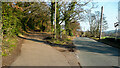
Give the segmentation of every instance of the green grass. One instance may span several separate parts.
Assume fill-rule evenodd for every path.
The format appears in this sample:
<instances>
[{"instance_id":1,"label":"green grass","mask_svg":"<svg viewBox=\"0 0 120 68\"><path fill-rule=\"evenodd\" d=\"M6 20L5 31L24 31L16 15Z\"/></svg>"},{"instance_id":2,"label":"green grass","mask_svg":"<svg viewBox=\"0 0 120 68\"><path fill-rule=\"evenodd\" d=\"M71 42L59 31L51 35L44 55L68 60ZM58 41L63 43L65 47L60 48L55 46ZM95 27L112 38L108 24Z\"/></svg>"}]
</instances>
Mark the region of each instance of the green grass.
<instances>
[{"instance_id":1,"label":"green grass","mask_svg":"<svg viewBox=\"0 0 120 68\"><path fill-rule=\"evenodd\" d=\"M3 53L2 51L2 56L7 56L8 54L7 53Z\"/></svg>"},{"instance_id":2,"label":"green grass","mask_svg":"<svg viewBox=\"0 0 120 68\"><path fill-rule=\"evenodd\" d=\"M95 40L99 40L99 38L91 37L91 38Z\"/></svg>"},{"instance_id":3,"label":"green grass","mask_svg":"<svg viewBox=\"0 0 120 68\"><path fill-rule=\"evenodd\" d=\"M61 40L59 39L52 39L46 40L52 43L64 45L68 45L68 44L72 43L72 40L69 38Z\"/></svg>"},{"instance_id":4,"label":"green grass","mask_svg":"<svg viewBox=\"0 0 120 68\"><path fill-rule=\"evenodd\" d=\"M106 37L101 37L101 39L104 39L108 37Z\"/></svg>"},{"instance_id":5,"label":"green grass","mask_svg":"<svg viewBox=\"0 0 120 68\"><path fill-rule=\"evenodd\" d=\"M115 38L116 37L104 36L106 37L101 37L101 39L111 38ZM99 38L91 37L91 38L95 40L99 40Z\"/></svg>"},{"instance_id":6,"label":"green grass","mask_svg":"<svg viewBox=\"0 0 120 68\"><path fill-rule=\"evenodd\" d=\"M54 40L54 43L59 44L61 43L60 40Z\"/></svg>"},{"instance_id":7,"label":"green grass","mask_svg":"<svg viewBox=\"0 0 120 68\"><path fill-rule=\"evenodd\" d=\"M16 47L16 45L10 45L10 47Z\"/></svg>"},{"instance_id":8,"label":"green grass","mask_svg":"<svg viewBox=\"0 0 120 68\"><path fill-rule=\"evenodd\" d=\"M9 55L14 48L15 47L16 47L18 42L18 38L16 37L7 37L3 39L2 54L2 56L6 56Z\"/></svg>"}]
</instances>

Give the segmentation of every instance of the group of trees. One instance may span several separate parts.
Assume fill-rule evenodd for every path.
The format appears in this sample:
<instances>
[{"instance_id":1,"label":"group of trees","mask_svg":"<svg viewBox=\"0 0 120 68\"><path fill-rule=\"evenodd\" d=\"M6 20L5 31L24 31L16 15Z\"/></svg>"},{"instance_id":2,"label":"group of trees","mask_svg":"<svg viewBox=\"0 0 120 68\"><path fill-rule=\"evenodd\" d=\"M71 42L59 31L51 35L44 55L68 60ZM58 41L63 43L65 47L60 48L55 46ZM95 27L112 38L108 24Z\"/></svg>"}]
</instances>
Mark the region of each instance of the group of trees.
<instances>
[{"instance_id":1,"label":"group of trees","mask_svg":"<svg viewBox=\"0 0 120 68\"><path fill-rule=\"evenodd\" d=\"M2 6L2 21L3 25L2 27L3 31L3 35L6 36L15 36L19 34L21 29L24 29L22 30L27 31L27 29L35 30L46 31L50 31L50 13L49 8L46 3L35 3L31 2L33 3L29 2L31 3L26 2L24 3L20 2L16 2L12 3L13 2L8 3L4 3L3 1Z\"/></svg>"},{"instance_id":2,"label":"group of trees","mask_svg":"<svg viewBox=\"0 0 120 68\"><path fill-rule=\"evenodd\" d=\"M99 33L100 29L100 23L101 13L99 11L95 11L95 13L88 12L87 16L86 14L86 19L89 23L90 27L90 29L91 30L87 31L87 34L89 34L89 36L95 37L99 37L100 31ZM106 30L108 27L108 26L105 15L103 14L102 28L102 31ZM88 33L88 32L89 32L90 33Z\"/></svg>"},{"instance_id":3,"label":"group of trees","mask_svg":"<svg viewBox=\"0 0 120 68\"><path fill-rule=\"evenodd\" d=\"M57 26L56 31L56 35L59 36L62 31L61 30L61 24L65 24L64 25L65 30L64 30L66 34L66 35L73 36L71 35L76 35L79 29L80 31L81 29L80 24L79 24L81 19L85 18L82 16L84 16L83 13L88 10L84 9L85 6L90 3L90 1L86 2L67 2L59 1L58 3L57 1L56 16L57 14L56 21L56 28ZM55 2L51 2L50 6L51 8L51 24L53 24L54 18L55 8L54 10L55 4ZM55 29L53 27L50 29ZM90 9L94 7L92 5L92 7Z\"/></svg>"},{"instance_id":4,"label":"group of trees","mask_svg":"<svg viewBox=\"0 0 120 68\"><path fill-rule=\"evenodd\" d=\"M19 8L14 6L13 7L12 3L4 3L3 1L2 6L2 21L3 27L2 25L3 33L3 37L6 36L13 36L19 34L19 28L21 28L22 23L21 25L22 15L22 11L16 8Z\"/></svg>"},{"instance_id":5,"label":"group of trees","mask_svg":"<svg viewBox=\"0 0 120 68\"><path fill-rule=\"evenodd\" d=\"M55 29L54 30L55 25L55 21L54 23L55 17L55 2L47 2L49 3L43 2L11 2L5 3L3 2L2 9L3 31L4 35L17 35L20 31L20 29L24 29L22 30L27 31L29 28L29 30L33 30L36 31L36 30L44 32L50 32L54 33ZM90 31L92 35L98 36L99 30L100 12L91 13L88 11L94 7L92 5L91 8L87 9L83 8L89 4L90 2L91 1L85 2L69 2L60 1L56 2L56 34L59 38L62 31L63 32L67 35L69 36L76 35L79 30L81 30L80 23L81 20L85 18L87 19L90 25ZM105 17L103 17L103 23L104 21L103 28L104 29L108 28L106 27L107 23L105 19ZM87 15L84 15L84 12L88 12Z\"/></svg>"},{"instance_id":6,"label":"group of trees","mask_svg":"<svg viewBox=\"0 0 120 68\"><path fill-rule=\"evenodd\" d=\"M13 2L9 3L2 3L3 5L2 4L3 9L2 7L3 27L3 32L5 36L5 34L8 35L13 35L13 36L18 34L21 28L22 29L25 31L30 30L38 30L44 32L48 32L46 31L50 32L50 31L54 33L55 30L54 29L55 25L54 27L55 22L54 24L55 16L54 18L55 14L55 2L47 3L43 2ZM85 12L84 6L85 6L89 3L91 2L68 2L58 1L60 2L56 2L57 3L56 8L56 34L59 38L61 33L61 32L65 32L65 34L71 36L77 34L76 32L81 29L80 26L79 21L83 18L82 15L83 17L83 12ZM64 29L63 30L61 26L63 26Z\"/></svg>"}]
</instances>

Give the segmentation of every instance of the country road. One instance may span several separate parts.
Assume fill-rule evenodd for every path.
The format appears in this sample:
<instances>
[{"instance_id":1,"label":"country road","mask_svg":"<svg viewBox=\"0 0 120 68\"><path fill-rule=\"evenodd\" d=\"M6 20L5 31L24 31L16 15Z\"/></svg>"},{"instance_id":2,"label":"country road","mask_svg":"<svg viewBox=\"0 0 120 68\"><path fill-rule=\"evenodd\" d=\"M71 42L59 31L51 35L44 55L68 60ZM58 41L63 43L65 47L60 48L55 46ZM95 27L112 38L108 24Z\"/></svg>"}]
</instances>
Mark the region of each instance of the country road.
<instances>
[{"instance_id":1,"label":"country road","mask_svg":"<svg viewBox=\"0 0 120 68\"><path fill-rule=\"evenodd\" d=\"M67 61L64 55L60 52L48 45L44 43L43 42L43 41L39 39L39 40L32 39L28 38L23 38L25 39L23 44L22 45L20 57L19 55L18 58L10 65L11 67L9 68L14 68L14 66L70 66Z\"/></svg>"},{"instance_id":2,"label":"country road","mask_svg":"<svg viewBox=\"0 0 120 68\"><path fill-rule=\"evenodd\" d=\"M118 52L119 51L120 51L119 49L111 47L111 46L98 42L92 39L91 39L84 37L79 37L75 39L74 40L74 44L75 44L77 49L78 49L79 52L78 53L79 61L82 67L83 66L119 66L118 59L118 58L120 55Z\"/></svg>"}]
</instances>

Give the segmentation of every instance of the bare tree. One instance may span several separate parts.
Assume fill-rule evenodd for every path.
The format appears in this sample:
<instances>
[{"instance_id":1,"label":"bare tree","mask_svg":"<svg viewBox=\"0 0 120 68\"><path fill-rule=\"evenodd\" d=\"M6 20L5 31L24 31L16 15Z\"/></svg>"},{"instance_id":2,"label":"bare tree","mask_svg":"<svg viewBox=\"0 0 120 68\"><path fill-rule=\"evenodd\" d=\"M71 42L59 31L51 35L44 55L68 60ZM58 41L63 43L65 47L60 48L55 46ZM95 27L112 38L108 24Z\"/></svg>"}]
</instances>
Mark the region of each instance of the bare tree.
<instances>
[{"instance_id":1,"label":"bare tree","mask_svg":"<svg viewBox=\"0 0 120 68\"><path fill-rule=\"evenodd\" d=\"M99 11L95 11L95 13L93 13L89 12L86 16L86 18L89 23L90 27L90 31L92 35L92 36L97 37L99 36L100 24L100 12ZM107 20L106 22L106 18L103 14L102 28L103 31L107 29L108 27Z\"/></svg>"}]
</instances>

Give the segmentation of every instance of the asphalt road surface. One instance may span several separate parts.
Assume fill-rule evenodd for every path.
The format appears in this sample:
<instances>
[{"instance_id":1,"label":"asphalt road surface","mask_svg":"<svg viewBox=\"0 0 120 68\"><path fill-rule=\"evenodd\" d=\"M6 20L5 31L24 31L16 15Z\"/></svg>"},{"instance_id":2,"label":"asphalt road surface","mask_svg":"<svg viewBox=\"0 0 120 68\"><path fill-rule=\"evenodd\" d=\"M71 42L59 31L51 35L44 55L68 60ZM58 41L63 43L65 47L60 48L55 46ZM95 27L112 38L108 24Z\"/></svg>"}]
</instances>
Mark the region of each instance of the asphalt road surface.
<instances>
[{"instance_id":1,"label":"asphalt road surface","mask_svg":"<svg viewBox=\"0 0 120 68\"><path fill-rule=\"evenodd\" d=\"M81 66L85 67L86 66L113 66L118 67L119 66L118 59L120 55L119 53L120 51L119 49L111 47L111 46L101 43L89 38L83 37L79 37L75 39L74 40L74 44L75 44L77 49L79 50L78 55L79 58L78 58L81 65Z\"/></svg>"},{"instance_id":2,"label":"asphalt road surface","mask_svg":"<svg viewBox=\"0 0 120 68\"><path fill-rule=\"evenodd\" d=\"M55 49L48 45L42 42L42 40L39 40L39 42L35 41L35 39L29 39L27 38L22 45L21 49L21 53L19 57L10 65L11 67L9 68L34 68L34 67L31 66L35 66L38 68L43 68L41 67L37 67L38 66L70 66L66 59L66 57L61 53ZM20 66L29 66L27 67L19 67ZM14 67L14 66L18 66L18 67ZM48 67L44 67L46 68ZM32 67L29 67L30 66Z\"/></svg>"}]
</instances>

